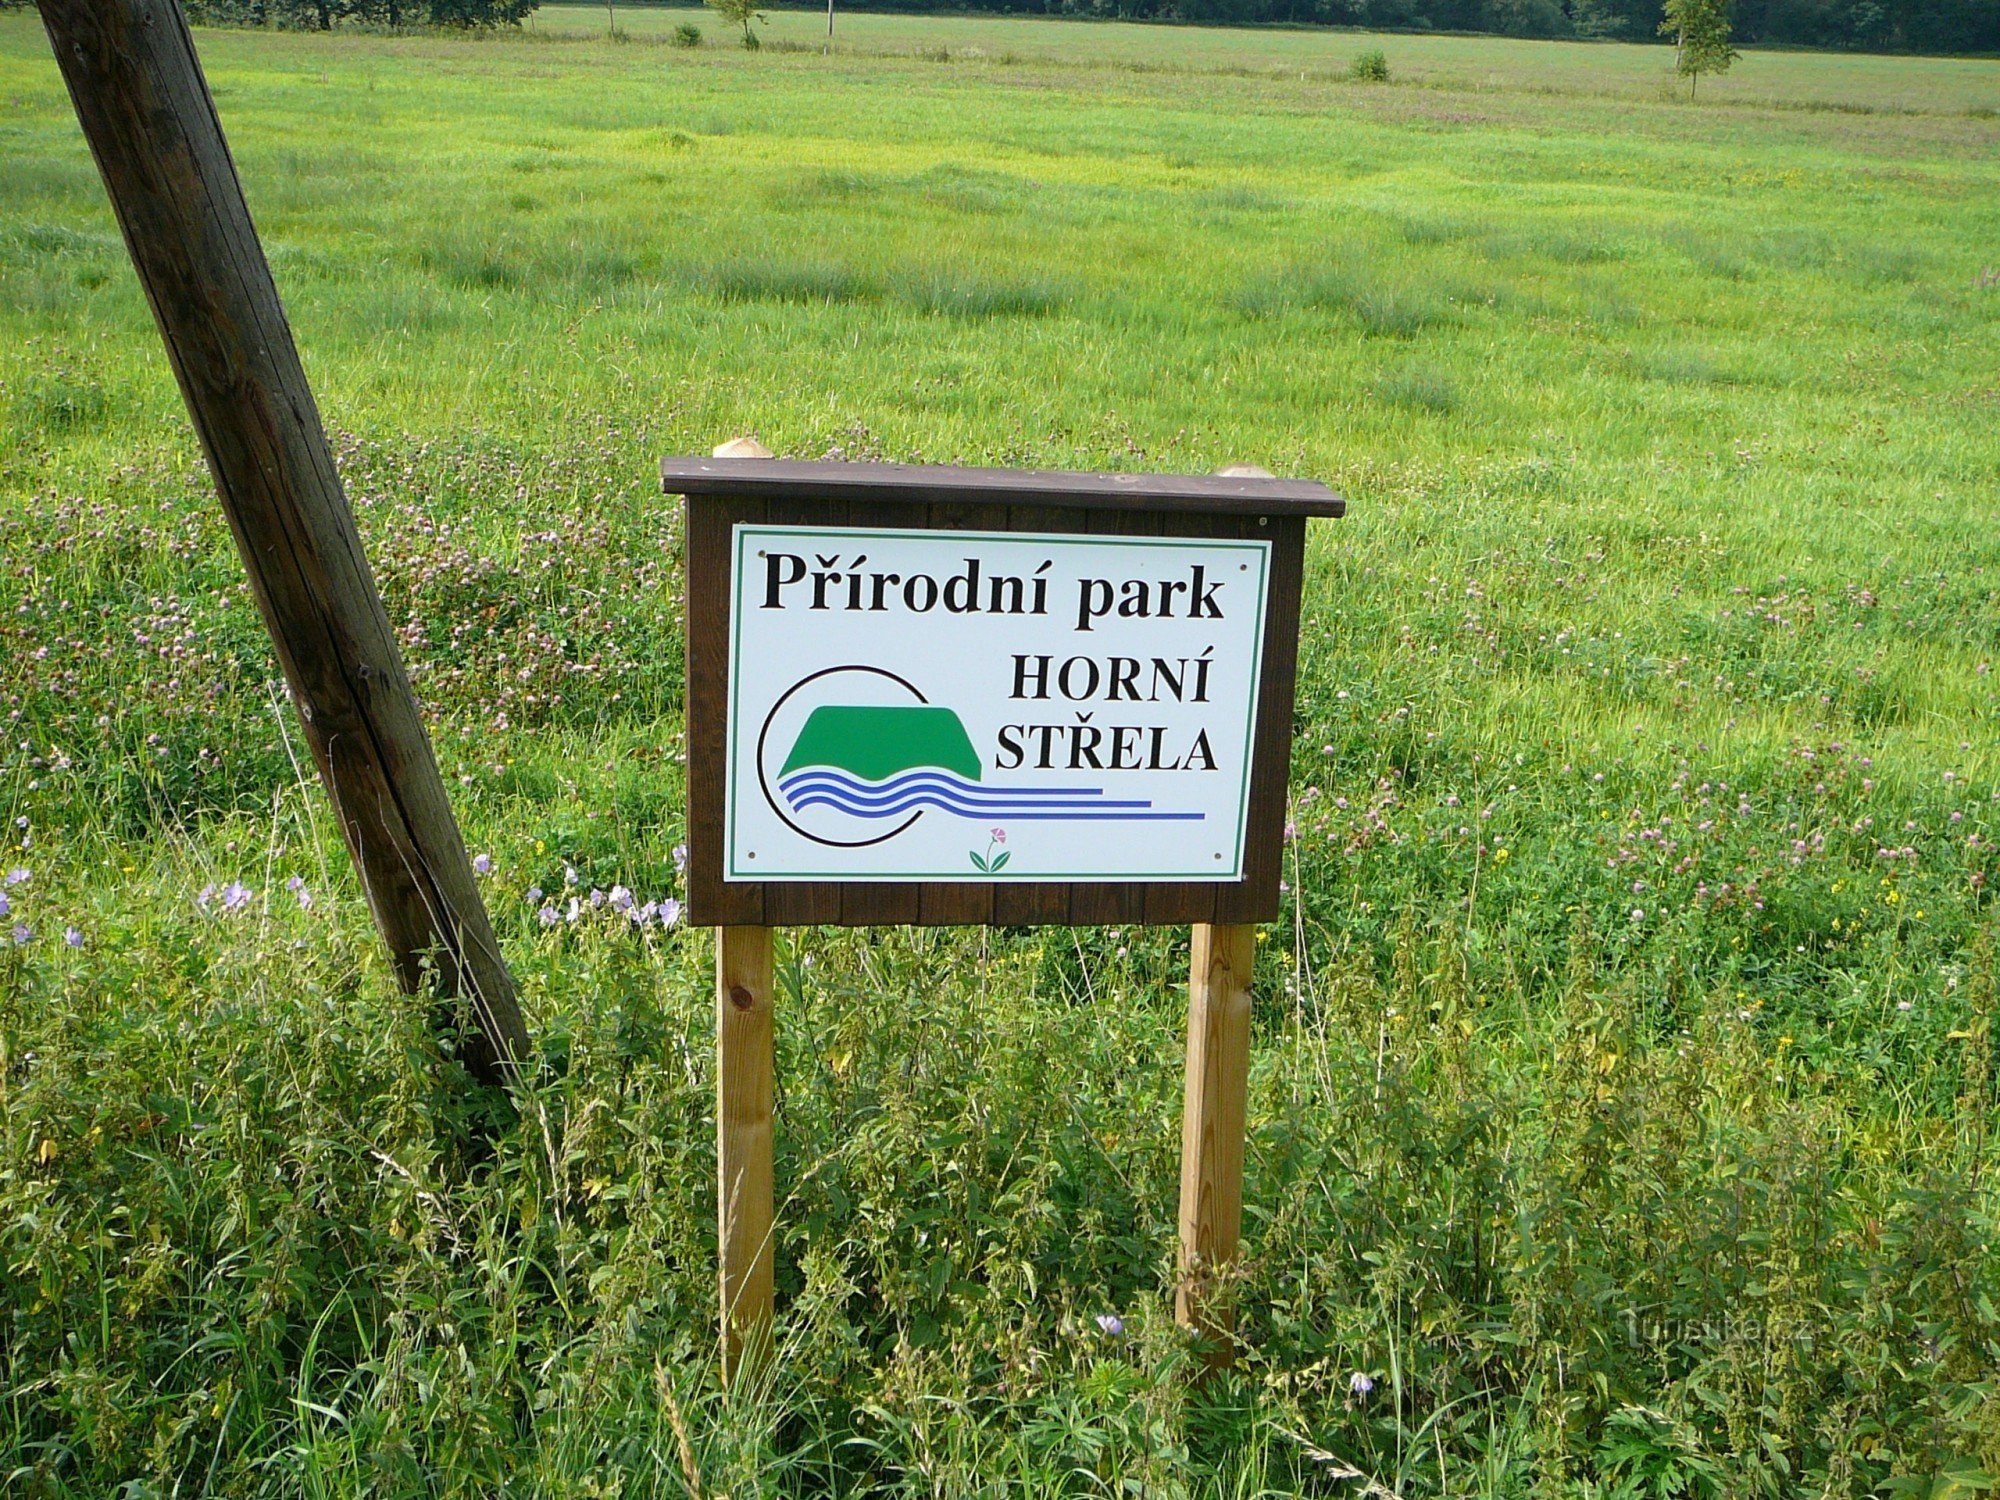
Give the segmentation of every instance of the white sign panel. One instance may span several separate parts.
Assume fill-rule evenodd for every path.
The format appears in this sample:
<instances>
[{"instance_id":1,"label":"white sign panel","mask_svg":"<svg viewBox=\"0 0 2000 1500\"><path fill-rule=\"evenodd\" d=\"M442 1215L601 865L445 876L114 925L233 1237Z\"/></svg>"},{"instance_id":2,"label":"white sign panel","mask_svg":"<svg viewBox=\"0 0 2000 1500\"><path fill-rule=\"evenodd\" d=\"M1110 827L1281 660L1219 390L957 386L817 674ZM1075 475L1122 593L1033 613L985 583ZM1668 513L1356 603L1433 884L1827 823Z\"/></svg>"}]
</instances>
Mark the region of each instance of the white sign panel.
<instances>
[{"instance_id":1,"label":"white sign panel","mask_svg":"<svg viewBox=\"0 0 2000 1500\"><path fill-rule=\"evenodd\" d=\"M1244 842L1271 544L1259 541L870 529L740 524L733 529L724 877L726 881L1240 881Z\"/></svg>"}]
</instances>

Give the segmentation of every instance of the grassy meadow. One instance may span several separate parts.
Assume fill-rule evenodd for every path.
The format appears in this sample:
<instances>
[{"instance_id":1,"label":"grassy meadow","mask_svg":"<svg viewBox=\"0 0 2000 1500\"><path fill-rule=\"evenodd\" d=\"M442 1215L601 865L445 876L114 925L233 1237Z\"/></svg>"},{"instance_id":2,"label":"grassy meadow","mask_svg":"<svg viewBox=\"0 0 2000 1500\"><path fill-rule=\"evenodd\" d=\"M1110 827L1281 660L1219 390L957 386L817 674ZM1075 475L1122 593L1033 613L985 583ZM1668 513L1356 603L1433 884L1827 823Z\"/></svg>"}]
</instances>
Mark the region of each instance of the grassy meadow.
<instances>
[{"instance_id":1,"label":"grassy meadow","mask_svg":"<svg viewBox=\"0 0 2000 1500\"><path fill-rule=\"evenodd\" d=\"M1688 92L1686 80L1673 78L1664 46L1621 43L1551 45L1541 41L1455 34L1374 33L1344 28L1205 28L1023 16L839 13L830 50L837 54L1077 69L1306 78L1324 83L1345 79L1356 54L1377 47L1390 55L1394 80L1453 92L1612 95L1653 102L1681 100ZM1995 59L1758 51L1752 65L1700 81L1697 92L1705 100L1844 112L1971 114L1991 119L2000 108ZM534 38L605 39L614 19L619 36L638 42L666 42L679 25L693 24L711 47L730 47L741 35L704 6L546 4L530 16L524 28ZM788 51L828 51L824 10L770 10L757 30L764 44Z\"/></svg>"},{"instance_id":2,"label":"grassy meadow","mask_svg":"<svg viewBox=\"0 0 2000 1500\"><path fill-rule=\"evenodd\" d=\"M276 669L108 209L33 13L0 13L0 781L0 1486L20 1496L308 1495L1974 1496L2000 1475L2000 1163L1993 1060L2000 821L2000 62L1750 54L1690 108L1654 47L852 16L823 56L813 15L775 15L763 50L668 44L675 12L548 8L519 36L198 33L199 47L545 1060L517 1114L472 1091L392 981L276 684ZM1187 934L1173 930L795 932L780 936L780 1359L758 1388L724 1393L715 1376L711 937L604 898L674 899L683 831L679 522L653 464L748 431L785 455L1205 472L1235 461L1328 480L1352 509L1311 536L1283 919L1260 946L1238 1367L1200 1383L1170 1315ZM1389 84L1342 76L1364 45L1387 51Z\"/></svg>"}]
</instances>

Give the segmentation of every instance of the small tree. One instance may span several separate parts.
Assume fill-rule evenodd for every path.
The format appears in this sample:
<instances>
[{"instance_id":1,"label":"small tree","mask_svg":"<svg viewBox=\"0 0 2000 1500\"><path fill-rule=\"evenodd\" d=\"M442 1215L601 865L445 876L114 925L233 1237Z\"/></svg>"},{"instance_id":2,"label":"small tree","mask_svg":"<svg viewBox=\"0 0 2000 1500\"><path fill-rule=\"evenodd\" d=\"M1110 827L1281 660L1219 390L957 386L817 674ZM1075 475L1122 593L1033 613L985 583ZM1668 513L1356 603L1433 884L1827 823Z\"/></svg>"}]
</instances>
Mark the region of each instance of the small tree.
<instances>
[{"instance_id":1,"label":"small tree","mask_svg":"<svg viewBox=\"0 0 2000 1500\"><path fill-rule=\"evenodd\" d=\"M1365 51L1355 57L1350 66L1350 76L1359 81L1388 82L1390 75L1385 53L1379 48Z\"/></svg>"},{"instance_id":2,"label":"small tree","mask_svg":"<svg viewBox=\"0 0 2000 1500\"><path fill-rule=\"evenodd\" d=\"M754 51L760 44L753 27L753 22L763 22L765 18L757 7L757 0L706 0L707 4L726 21L732 24L740 24L743 29L743 46Z\"/></svg>"},{"instance_id":3,"label":"small tree","mask_svg":"<svg viewBox=\"0 0 2000 1500\"><path fill-rule=\"evenodd\" d=\"M1690 78L1690 100L1694 98L1698 77L1704 73L1725 73L1739 54L1731 44L1731 25L1728 0L1665 0L1665 17L1660 26L1661 34L1674 37L1677 49L1675 71Z\"/></svg>"}]
</instances>

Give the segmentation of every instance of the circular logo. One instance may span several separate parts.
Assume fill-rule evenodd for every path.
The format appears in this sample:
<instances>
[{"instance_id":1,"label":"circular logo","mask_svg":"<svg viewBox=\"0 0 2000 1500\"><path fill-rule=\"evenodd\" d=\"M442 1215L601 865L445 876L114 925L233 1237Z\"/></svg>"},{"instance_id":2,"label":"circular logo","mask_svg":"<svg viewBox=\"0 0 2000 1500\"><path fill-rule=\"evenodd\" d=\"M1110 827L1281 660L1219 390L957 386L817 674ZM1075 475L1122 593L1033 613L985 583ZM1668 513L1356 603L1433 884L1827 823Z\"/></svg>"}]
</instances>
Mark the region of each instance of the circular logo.
<instances>
[{"instance_id":1,"label":"circular logo","mask_svg":"<svg viewBox=\"0 0 2000 1500\"><path fill-rule=\"evenodd\" d=\"M814 843L829 847L860 848L883 843L907 830L923 816L923 807L910 805L907 774L877 774L894 765L897 752L889 738L899 710L924 709L930 701L907 679L879 667L843 664L805 676L777 699L759 731L756 762L760 788L769 806L787 827Z\"/></svg>"}]
</instances>

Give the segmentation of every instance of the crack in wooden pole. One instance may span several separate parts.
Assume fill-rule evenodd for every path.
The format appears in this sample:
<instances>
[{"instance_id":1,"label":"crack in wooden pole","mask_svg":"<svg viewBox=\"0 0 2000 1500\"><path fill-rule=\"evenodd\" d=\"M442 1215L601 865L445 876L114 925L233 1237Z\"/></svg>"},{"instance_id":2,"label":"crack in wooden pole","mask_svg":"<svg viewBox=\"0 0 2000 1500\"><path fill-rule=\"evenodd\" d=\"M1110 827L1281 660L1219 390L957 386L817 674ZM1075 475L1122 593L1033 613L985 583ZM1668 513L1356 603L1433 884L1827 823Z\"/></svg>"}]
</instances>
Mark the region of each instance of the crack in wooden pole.
<instances>
[{"instance_id":1,"label":"crack in wooden pole","mask_svg":"<svg viewBox=\"0 0 2000 1500\"><path fill-rule=\"evenodd\" d=\"M468 1005L474 1027L458 1037L464 1062L477 1077L496 1082L513 1078L530 1047L517 996L484 907L387 614L374 582L266 257L261 248L184 16L174 0L38 0L42 19L186 404L313 755L400 984L417 994L434 972L441 993Z\"/></svg>"}]
</instances>

